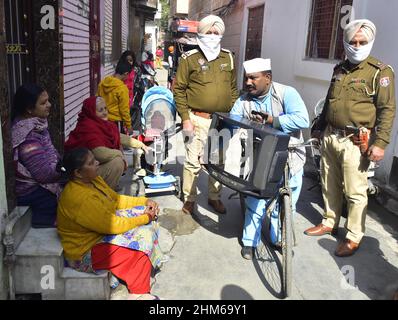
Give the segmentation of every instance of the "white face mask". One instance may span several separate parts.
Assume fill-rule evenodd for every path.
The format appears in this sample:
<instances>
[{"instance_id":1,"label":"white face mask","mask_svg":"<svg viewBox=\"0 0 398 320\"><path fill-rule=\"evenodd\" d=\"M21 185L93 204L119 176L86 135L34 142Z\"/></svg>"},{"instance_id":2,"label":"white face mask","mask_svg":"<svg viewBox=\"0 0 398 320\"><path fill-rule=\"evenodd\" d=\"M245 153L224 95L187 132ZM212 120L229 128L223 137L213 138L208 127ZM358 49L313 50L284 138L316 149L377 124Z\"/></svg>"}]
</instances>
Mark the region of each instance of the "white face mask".
<instances>
[{"instance_id":1,"label":"white face mask","mask_svg":"<svg viewBox=\"0 0 398 320\"><path fill-rule=\"evenodd\" d=\"M215 60L219 55L221 51L221 44L222 36L218 35L208 34L210 35L202 34L198 34L197 39L198 44L201 49L209 62Z\"/></svg>"},{"instance_id":2,"label":"white face mask","mask_svg":"<svg viewBox=\"0 0 398 320\"><path fill-rule=\"evenodd\" d=\"M357 48L344 41L344 46L347 57L349 61L353 64L359 64L368 58L371 52L374 42L374 40L365 45L361 46Z\"/></svg>"}]
</instances>

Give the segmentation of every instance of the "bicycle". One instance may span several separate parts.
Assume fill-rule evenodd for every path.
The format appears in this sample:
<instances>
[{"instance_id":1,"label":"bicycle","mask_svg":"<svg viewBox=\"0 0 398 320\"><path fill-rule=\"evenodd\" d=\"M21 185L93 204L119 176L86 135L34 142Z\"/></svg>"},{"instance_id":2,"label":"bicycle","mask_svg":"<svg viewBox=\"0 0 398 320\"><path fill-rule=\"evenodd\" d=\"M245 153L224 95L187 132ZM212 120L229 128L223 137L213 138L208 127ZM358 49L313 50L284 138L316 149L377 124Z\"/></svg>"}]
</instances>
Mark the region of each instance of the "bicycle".
<instances>
[{"instance_id":1,"label":"bicycle","mask_svg":"<svg viewBox=\"0 0 398 320\"><path fill-rule=\"evenodd\" d=\"M292 204L292 190L289 184L290 175L289 154L294 152L303 153L303 148L310 147L318 140L314 139L302 143L291 145L292 138L287 134L242 117L220 113L214 113L211 126L212 134L208 137L207 150L208 158L204 166L211 177L233 190L240 195L240 200L242 212L246 212L244 196L267 200L266 216L272 212L270 205L279 204L276 208L280 222L278 228L281 232L282 267L278 266L282 287L282 292L286 298L292 295L292 269L293 245L296 241L293 227ZM222 150L222 159L231 159L230 162L220 160L220 150ZM260 251L257 247L257 257ZM268 229L262 228L263 231Z\"/></svg>"},{"instance_id":2,"label":"bicycle","mask_svg":"<svg viewBox=\"0 0 398 320\"><path fill-rule=\"evenodd\" d=\"M285 167L283 176L280 187L277 194L272 198L270 199L266 208L266 221L270 221L272 212L274 211L276 205L278 205L278 212L279 224L282 236L280 247L281 247L282 259L281 263L282 267L282 291L285 298L291 296L292 292L292 282L293 266L292 262L293 256L293 247L296 246L296 239L293 222L292 197L292 192L289 183L290 171L289 160ZM318 139L311 139L299 144L289 146L287 151L291 152L300 147L312 148L318 143ZM242 212L246 212L245 198L241 192L240 194L240 201ZM266 231L270 230L270 226L268 222L265 229ZM244 156L245 149L242 149L242 156Z\"/></svg>"}]
</instances>

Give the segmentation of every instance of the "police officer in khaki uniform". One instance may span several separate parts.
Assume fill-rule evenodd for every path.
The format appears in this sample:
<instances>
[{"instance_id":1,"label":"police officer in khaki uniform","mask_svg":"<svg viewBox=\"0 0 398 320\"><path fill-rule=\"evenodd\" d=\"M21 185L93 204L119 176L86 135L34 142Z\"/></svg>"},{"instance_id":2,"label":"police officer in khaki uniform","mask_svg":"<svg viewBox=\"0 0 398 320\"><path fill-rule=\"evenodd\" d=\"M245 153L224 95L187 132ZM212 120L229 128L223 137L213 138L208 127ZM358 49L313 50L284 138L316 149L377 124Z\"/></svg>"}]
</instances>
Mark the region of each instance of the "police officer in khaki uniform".
<instances>
[{"instance_id":1,"label":"police officer in khaki uniform","mask_svg":"<svg viewBox=\"0 0 398 320\"><path fill-rule=\"evenodd\" d=\"M183 177L183 191L185 199L183 212L192 215L197 196L197 182L201 167L200 159L203 155L208 133L211 123L211 117L214 112L229 112L239 95L236 85L236 75L233 56L230 51L221 48L220 43L226 27L220 17L210 15L200 21L197 39L199 47L182 55L176 76L174 93L177 109L182 119L184 134L191 138L186 143L186 156ZM217 213L223 214L227 211L220 200L221 184L209 177L208 202Z\"/></svg>"},{"instance_id":2,"label":"police officer in khaki uniform","mask_svg":"<svg viewBox=\"0 0 398 320\"><path fill-rule=\"evenodd\" d=\"M325 206L325 213L323 222L319 225L304 232L309 236L318 236L337 233L344 195L347 201L348 216L346 225L347 233L346 239L338 245L334 255L341 257L351 256L356 252L364 235L368 200L367 195L368 184L367 179L367 171L371 161L378 162L384 158L384 151L390 141L390 136L395 114L396 105L393 68L370 56L376 33L376 26L370 20L356 20L348 24L344 31L344 44L347 60L336 66L323 112L315 125L314 135L323 131L321 172L323 195ZM370 136L369 147L360 140L355 128L362 128L362 138Z\"/></svg>"}]
</instances>

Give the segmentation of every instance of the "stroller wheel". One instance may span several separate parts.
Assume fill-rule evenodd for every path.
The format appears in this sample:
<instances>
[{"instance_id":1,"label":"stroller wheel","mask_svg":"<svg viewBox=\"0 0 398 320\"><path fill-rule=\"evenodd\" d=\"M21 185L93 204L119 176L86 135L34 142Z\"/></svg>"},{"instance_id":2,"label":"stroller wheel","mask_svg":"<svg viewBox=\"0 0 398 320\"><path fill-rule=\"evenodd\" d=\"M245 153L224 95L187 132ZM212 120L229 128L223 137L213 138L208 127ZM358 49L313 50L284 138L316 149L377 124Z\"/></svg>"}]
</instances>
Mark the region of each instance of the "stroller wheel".
<instances>
[{"instance_id":1,"label":"stroller wheel","mask_svg":"<svg viewBox=\"0 0 398 320\"><path fill-rule=\"evenodd\" d=\"M182 195L181 178L179 177L175 177L176 181L175 183L176 195L177 198L183 201L182 196Z\"/></svg>"}]
</instances>

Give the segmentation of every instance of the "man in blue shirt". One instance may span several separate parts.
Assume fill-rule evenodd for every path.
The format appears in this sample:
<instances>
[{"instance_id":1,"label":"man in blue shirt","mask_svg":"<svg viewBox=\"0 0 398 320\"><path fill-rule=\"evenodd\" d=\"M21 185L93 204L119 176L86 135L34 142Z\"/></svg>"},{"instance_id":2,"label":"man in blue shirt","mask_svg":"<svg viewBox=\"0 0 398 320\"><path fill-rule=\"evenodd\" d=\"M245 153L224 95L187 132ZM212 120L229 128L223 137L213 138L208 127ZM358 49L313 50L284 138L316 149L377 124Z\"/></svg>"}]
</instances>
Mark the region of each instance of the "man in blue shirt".
<instances>
[{"instance_id":1,"label":"man in blue shirt","mask_svg":"<svg viewBox=\"0 0 398 320\"><path fill-rule=\"evenodd\" d=\"M271 60L257 58L244 63L246 75L246 84L248 93L240 97L236 102L230 113L236 115L248 118L260 122L291 135L291 144L298 144L304 141L301 129L309 128L310 122L306 106L298 92L293 88L272 81ZM254 253L254 249L260 244L262 222L266 215L266 211L269 204L270 200L261 200L247 196L246 201L247 208L242 240L243 244L242 253L242 257L249 260L253 259ZM305 160L306 160L305 148L299 148L289 154L290 174L289 184L292 190L292 198L293 212L296 212L296 205L301 191ZM270 237L273 244L280 247L281 235L278 216L277 206L271 214L271 222ZM258 111L268 116L264 118L258 115L252 115L252 111Z\"/></svg>"}]
</instances>

